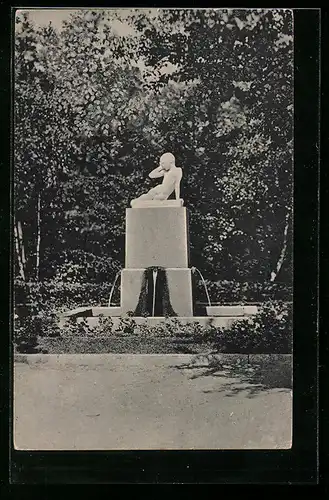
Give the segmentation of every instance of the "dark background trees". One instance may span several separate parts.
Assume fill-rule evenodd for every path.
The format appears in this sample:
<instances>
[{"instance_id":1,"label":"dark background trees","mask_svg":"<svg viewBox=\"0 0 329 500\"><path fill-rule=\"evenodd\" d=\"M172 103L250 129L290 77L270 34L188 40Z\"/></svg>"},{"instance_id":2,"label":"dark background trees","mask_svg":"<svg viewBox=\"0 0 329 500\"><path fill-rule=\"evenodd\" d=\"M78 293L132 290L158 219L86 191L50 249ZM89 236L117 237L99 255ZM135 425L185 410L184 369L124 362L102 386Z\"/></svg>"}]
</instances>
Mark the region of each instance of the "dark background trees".
<instances>
[{"instance_id":1,"label":"dark background trees","mask_svg":"<svg viewBox=\"0 0 329 500\"><path fill-rule=\"evenodd\" d=\"M147 175L163 152L172 151L183 170L182 196L190 213L191 264L201 269L209 280L268 281L291 282L292 236L293 61L292 56L292 13L288 10L182 10L176 9L151 11L135 9L122 16L121 11L79 10L64 22L61 30L36 25L27 14L18 14L16 19L14 111L15 122L14 153L16 275L27 281L53 278L76 281L111 282L117 270L124 266L124 238L125 210L131 200L152 184ZM113 29L121 20L126 30Z\"/></svg>"}]
</instances>

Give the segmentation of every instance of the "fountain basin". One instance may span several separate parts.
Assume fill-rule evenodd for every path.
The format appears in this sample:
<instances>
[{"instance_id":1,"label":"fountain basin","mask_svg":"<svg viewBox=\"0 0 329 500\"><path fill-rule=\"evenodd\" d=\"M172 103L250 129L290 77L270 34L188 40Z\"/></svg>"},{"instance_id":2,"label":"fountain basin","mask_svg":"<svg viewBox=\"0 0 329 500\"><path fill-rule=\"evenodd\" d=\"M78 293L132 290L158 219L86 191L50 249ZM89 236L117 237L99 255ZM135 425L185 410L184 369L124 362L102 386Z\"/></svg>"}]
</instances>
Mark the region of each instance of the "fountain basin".
<instances>
[{"instance_id":1,"label":"fountain basin","mask_svg":"<svg viewBox=\"0 0 329 500\"><path fill-rule=\"evenodd\" d=\"M257 314L258 310L258 306L206 306L207 316L223 317L232 316L248 316Z\"/></svg>"},{"instance_id":2,"label":"fountain basin","mask_svg":"<svg viewBox=\"0 0 329 500\"><path fill-rule=\"evenodd\" d=\"M228 328L235 322L246 318L248 316L211 316L177 317L169 318L159 317L153 316L155 317L132 317L131 319L138 325L142 325L146 324L150 326L155 326L174 319L183 324L198 324L202 326L213 326L223 328ZM128 317L124 317L105 315L104 312L93 315L92 312L92 308L89 308L90 316L75 316L78 324L85 319L89 326L93 327L97 326L101 314L108 317L111 317L114 330L120 325L120 321L124 318L129 319ZM61 317L59 325L61 328L71 316ZM93 308L95 309L102 309L100 308Z\"/></svg>"},{"instance_id":3,"label":"fountain basin","mask_svg":"<svg viewBox=\"0 0 329 500\"><path fill-rule=\"evenodd\" d=\"M110 307L92 307L92 316L98 316L102 315L108 317L117 317L122 315L122 308L119 306L114 306Z\"/></svg>"},{"instance_id":4,"label":"fountain basin","mask_svg":"<svg viewBox=\"0 0 329 500\"><path fill-rule=\"evenodd\" d=\"M66 312L61 315L63 319L86 317L100 316L101 315L108 317L117 317L122 315L122 311L121 307L117 306L107 307L97 307L86 306L78 308Z\"/></svg>"}]
</instances>

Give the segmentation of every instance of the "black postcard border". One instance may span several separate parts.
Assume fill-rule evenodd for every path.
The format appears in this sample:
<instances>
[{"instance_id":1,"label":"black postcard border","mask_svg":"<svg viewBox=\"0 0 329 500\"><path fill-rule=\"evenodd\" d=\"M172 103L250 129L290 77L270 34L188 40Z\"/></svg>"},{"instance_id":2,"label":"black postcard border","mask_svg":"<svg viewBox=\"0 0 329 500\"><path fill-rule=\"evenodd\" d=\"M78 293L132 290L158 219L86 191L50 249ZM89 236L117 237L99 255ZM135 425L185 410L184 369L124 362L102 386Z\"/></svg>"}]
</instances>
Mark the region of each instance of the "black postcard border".
<instances>
[{"instance_id":1,"label":"black postcard border","mask_svg":"<svg viewBox=\"0 0 329 500\"><path fill-rule=\"evenodd\" d=\"M4 457L9 463L9 484L163 484L167 483L240 484L317 484L319 478L318 459L319 424L318 419L318 359L319 355L318 334L319 228L319 91L320 61L319 57L320 11L316 9L294 9L295 49L295 101L294 236L294 397L293 446L291 450L247 451L240 450L220 451L156 451L62 452L21 452L13 449L11 428L12 420L12 379L11 324L7 322L11 301L11 205L12 173L10 135L11 123L1 120L2 136L9 150L2 149L1 160L1 212L2 241L0 262L6 298L1 303L3 310L0 320L3 332L9 325L8 347L4 341L1 351L3 371L1 381L6 403L3 407L9 418L1 418L2 443L8 442L8 430L10 454L3 446ZM11 10L8 6L3 17L4 29L1 33L2 43L1 73L8 85L0 88L5 116L11 119L12 79L11 38L12 24ZM29 5L20 1L19 7L46 7L45 3ZM125 5L115 5L89 4L90 7L121 7ZM139 4L138 7L165 7L163 4ZM76 7L89 7L80 3Z\"/></svg>"}]
</instances>

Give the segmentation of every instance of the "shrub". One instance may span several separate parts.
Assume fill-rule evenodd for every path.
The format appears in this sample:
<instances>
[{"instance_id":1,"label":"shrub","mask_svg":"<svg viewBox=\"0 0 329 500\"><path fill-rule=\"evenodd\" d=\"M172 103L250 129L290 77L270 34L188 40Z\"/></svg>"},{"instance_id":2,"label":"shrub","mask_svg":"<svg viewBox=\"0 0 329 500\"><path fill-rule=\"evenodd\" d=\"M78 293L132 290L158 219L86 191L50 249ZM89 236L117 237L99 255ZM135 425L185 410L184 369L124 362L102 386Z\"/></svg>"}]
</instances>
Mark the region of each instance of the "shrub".
<instances>
[{"instance_id":1,"label":"shrub","mask_svg":"<svg viewBox=\"0 0 329 500\"><path fill-rule=\"evenodd\" d=\"M116 329L116 333L123 335L132 335L136 332L136 328L137 326L135 321L132 316L128 315L121 317L119 323L119 324Z\"/></svg>"},{"instance_id":2,"label":"shrub","mask_svg":"<svg viewBox=\"0 0 329 500\"><path fill-rule=\"evenodd\" d=\"M42 312L48 313L51 311L63 312L63 311L86 305L96 306L107 305L110 292L110 283L95 284L87 283L76 283L62 282L54 280L45 280L41 282L33 282L27 283L17 280L14 285L15 295L15 307L19 310L28 307L31 313Z\"/></svg>"},{"instance_id":3,"label":"shrub","mask_svg":"<svg viewBox=\"0 0 329 500\"><path fill-rule=\"evenodd\" d=\"M270 302L263 305L259 313L254 316L234 322L231 327L226 329L218 328L213 328L205 332L205 337L217 352L236 353L272 353L291 353L292 349L292 309L291 304L283 303L272 303Z\"/></svg>"},{"instance_id":4,"label":"shrub","mask_svg":"<svg viewBox=\"0 0 329 500\"><path fill-rule=\"evenodd\" d=\"M52 313L46 315L42 314L29 314L22 316L15 315L14 326L14 333L13 340L15 348L19 352L28 352L26 353L38 352L37 346L39 337L59 337L61 334L56 314Z\"/></svg>"},{"instance_id":5,"label":"shrub","mask_svg":"<svg viewBox=\"0 0 329 500\"><path fill-rule=\"evenodd\" d=\"M13 342L15 350L20 353L35 353L39 352L38 345L38 335L35 323L35 318L30 316L24 317L23 320L16 315L14 322L14 333Z\"/></svg>"},{"instance_id":6,"label":"shrub","mask_svg":"<svg viewBox=\"0 0 329 500\"><path fill-rule=\"evenodd\" d=\"M93 282L94 283L107 280L112 281L116 273L119 269L120 263L107 254L97 256L92 253L83 250L80 248L65 250L59 257L55 275L52 279L59 282L84 283L87 281L89 283Z\"/></svg>"},{"instance_id":7,"label":"shrub","mask_svg":"<svg viewBox=\"0 0 329 500\"><path fill-rule=\"evenodd\" d=\"M103 336L109 336L113 331L113 321L111 317L106 317L102 315L98 317L98 324L94 327L92 329L92 333L100 337Z\"/></svg>"},{"instance_id":8,"label":"shrub","mask_svg":"<svg viewBox=\"0 0 329 500\"><path fill-rule=\"evenodd\" d=\"M56 337L60 336L60 330L55 315L50 315L48 318L41 315L28 315L20 317L16 314L14 322L14 332L13 341L15 348L18 352L32 353L39 352L38 345L38 338L43 336L50 337Z\"/></svg>"},{"instance_id":9,"label":"shrub","mask_svg":"<svg viewBox=\"0 0 329 500\"><path fill-rule=\"evenodd\" d=\"M285 283L276 283L268 282L264 283L258 282L249 282L223 281L213 282L206 280L206 284L210 297L211 303L236 303L259 302L278 300L279 301L292 301L292 286ZM201 281L194 279L194 296L197 301L207 302L207 298L205 292L204 287Z\"/></svg>"}]
</instances>

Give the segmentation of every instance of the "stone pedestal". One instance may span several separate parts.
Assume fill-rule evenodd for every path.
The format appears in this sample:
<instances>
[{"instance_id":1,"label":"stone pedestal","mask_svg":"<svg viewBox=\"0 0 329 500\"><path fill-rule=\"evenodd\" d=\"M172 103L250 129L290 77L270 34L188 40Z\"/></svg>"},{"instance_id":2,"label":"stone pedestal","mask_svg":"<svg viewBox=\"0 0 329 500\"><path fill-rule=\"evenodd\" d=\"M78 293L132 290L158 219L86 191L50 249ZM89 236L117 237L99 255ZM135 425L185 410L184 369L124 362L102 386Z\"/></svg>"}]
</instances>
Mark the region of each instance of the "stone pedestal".
<instances>
[{"instance_id":1,"label":"stone pedestal","mask_svg":"<svg viewBox=\"0 0 329 500\"><path fill-rule=\"evenodd\" d=\"M136 200L133 208L126 209L126 242L125 267L121 272L121 307L82 307L63 314L62 324L71 317L80 318L87 317L90 324L96 324L100 315L109 316L114 319L113 323L119 325L120 316L131 312L140 317L135 317L136 323L143 324L156 325L163 322L163 315L171 316L175 315L185 323L192 323L196 321L201 325L213 325L225 328L231 325L235 321L256 314L258 310L256 306L206 306L207 316L193 317L192 280L189 257L189 247L188 214L182 200L142 200ZM152 311L153 317L142 317L149 315Z\"/></svg>"},{"instance_id":2,"label":"stone pedestal","mask_svg":"<svg viewBox=\"0 0 329 500\"><path fill-rule=\"evenodd\" d=\"M153 266L160 266L166 268L189 268L187 212L185 207L158 206L153 207L133 208L126 209L126 237L125 260L125 268L130 269L134 269L145 268Z\"/></svg>"},{"instance_id":3,"label":"stone pedestal","mask_svg":"<svg viewBox=\"0 0 329 500\"><path fill-rule=\"evenodd\" d=\"M143 274L147 267L160 267L165 269L166 273L171 305L177 316L188 317L193 316L191 271L189 267L189 251L187 210L182 205L184 200L169 200L159 201L153 200L139 203L137 207L126 209L126 231L125 268L122 272L121 279L121 313L135 310L138 302L142 284Z\"/></svg>"}]
</instances>

